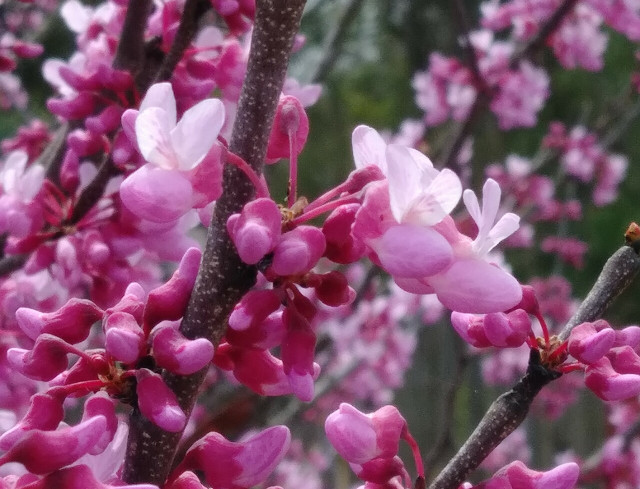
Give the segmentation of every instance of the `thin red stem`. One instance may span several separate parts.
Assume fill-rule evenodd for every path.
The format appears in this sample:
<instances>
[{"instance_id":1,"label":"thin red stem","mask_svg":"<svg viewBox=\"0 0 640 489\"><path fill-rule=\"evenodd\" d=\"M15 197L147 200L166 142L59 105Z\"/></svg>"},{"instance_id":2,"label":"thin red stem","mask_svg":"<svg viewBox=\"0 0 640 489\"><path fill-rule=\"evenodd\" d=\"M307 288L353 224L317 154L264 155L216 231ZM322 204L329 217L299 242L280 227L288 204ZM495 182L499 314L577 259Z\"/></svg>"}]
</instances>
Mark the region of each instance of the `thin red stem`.
<instances>
[{"instance_id":1,"label":"thin red stem","mask_svg":"<svg viewBox=\"0 0 640 489\"><path fill-rule=\"evenodd\" d=\"M333 210L341 205L349 203L357 202L360 200L352 195L347 195L340 198L317 207L313 208L310 212L305 207L305 212L291 221L292 225L298 225L325 213Z\"/></svg>"},{"instance_id":2,"label":"thin red stem","mask_svg":"<svg viewBox=\"0 0 640 489\"><path fill-rule=\"evenodd\" d=\"M241 170L249 179L256 189L256 197L259 198L263 197L268 198L270 197L268 188L264 182L247 162L243 158L228 150L226 156L226 161Z\"/></svg>"},{"instance_id":3,"label":"thin red stem","mask_svg":"<svg viewBox=\"0 0 640 489\"><path fill-rule=\"evenodd\" d=\"M289 190L288 195L288 207L291 208L297 200L297 150L294 143L295 139L295 134L293 130L289 129L288 134L289 138L290 166Z\"/></svg>"},{"instance_id":4,"label":"thin red stem","mask_svg":"<svg viewBox=\"0 0 640 489\"><path fill-rule=\"evenodd\" d=\"M536 311L535 316L539 321L542 328L544 340L545 340L545 346L548 347L550 346L550 336L548 328L546 323L540 311Z\"/></svg>"},{"instance_id":5,"label":"thin red stem","mask_svg":"<svg viewBox=\"0 0 640 489\"><path fill-rule=\"evenodd\" d=\"M422 458L418 444L408 431L405 429L403 433L402 438L407 442L411 449L413 455L417 473L420 477L424 478L424 466Z\"/></svg>"}]
</instances>

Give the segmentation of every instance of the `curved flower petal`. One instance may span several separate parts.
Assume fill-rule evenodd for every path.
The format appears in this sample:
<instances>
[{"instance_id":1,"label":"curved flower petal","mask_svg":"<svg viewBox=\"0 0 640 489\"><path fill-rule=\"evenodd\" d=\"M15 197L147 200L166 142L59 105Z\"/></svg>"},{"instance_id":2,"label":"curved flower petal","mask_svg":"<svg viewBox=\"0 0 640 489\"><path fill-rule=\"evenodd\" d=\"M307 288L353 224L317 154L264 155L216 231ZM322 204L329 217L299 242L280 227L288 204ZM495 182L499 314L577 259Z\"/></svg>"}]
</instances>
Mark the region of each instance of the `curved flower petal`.
<instances>
[{"instance_id":1,"label":"curved flower petal","mask_svg":"<svg viewBox=\"0 0 640 489\"><path fill-rule=\"evenodd\" d=\"M139 113L135 123L135 128L137 141L140 152L146 161L164 169L174 169L178 167L178 161L171 142L170 132L173 126L170 124L169 117L170 117L164 109L157 107L151 107Z\"/></svg>"}]
</instances>

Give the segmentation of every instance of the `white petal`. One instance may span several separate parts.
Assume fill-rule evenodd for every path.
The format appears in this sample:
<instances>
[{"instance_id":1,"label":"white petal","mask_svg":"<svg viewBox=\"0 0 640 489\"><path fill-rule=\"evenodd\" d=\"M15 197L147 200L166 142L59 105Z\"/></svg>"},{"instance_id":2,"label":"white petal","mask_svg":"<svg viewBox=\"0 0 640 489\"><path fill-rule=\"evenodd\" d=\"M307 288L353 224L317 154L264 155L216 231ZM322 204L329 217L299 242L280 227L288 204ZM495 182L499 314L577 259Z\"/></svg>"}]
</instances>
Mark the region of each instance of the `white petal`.
<instances>
[{"instance_id":1,"label":"white petal","mask_svg":"<svg viewBox=\"0 0 640 489\"><path fill-rule=\"evenodd\" d=\"M495 246L518 230L520 217L512 213L507 213L499 219L490 231L486 239L481 248L476 251L482 255L485 254L492 250Z\"/></svg>"},{"instance_id":2,"label":"white petal","mask_svg":"<svg viewBox=\"0 0 640 489\"><path fill-rule=\"evenodd\" d=\"M423 153L413 148L407 148L412 158L421 171L421 182L422 186L427 186L437 177L440 172L433 167L433 164L429 158Z\"/></svg>"},{"instance_id":3,"label":"white petal","mask_svg":"<svg viewBox=\"0 0 640 489\"><path fill-rule=\"evenodd\" d=\"M15 194L20 193L20 180L22 179L28 158L27 154L23 151L15 151L10 153L5 161L4 166L0 175L2 185L5 193L19 197L21 196Z\"/></svg>"},{"instance_id":4,"label":"white petal","mask_svg":"<svg viewBox=\"0 0 640 489\"><path fill-rule=\"evenodd\" d=\"M170 133L172 127L169 122L167 114L162 108L156 107L151 107L139 113L135 123L136 139L141 153L147 161L165 169L175 169L178 164L175 154L171 146Z\"/></svg>"},{"instance_id":5,"label":"white petal","mask_svg":"<svg viewBox=\"0 0 640 489\"><path fill-rule=\"evenodd\" d=\"M463 194L463 200L466 207L470 215L475 222L479 229L482 223L482 215L477 197L475 193L471 189L466 189Z\"/></svg>"},{"instance_id":6,"label":"white petal","mask_svg":"<svg viewBox=\"0 0 640 489\"><path fill-rule=\"evenodd\" d=\"M85 6L76 0L69 0L62 5L60 12L61 16L71 31L78 33L83 33L89 26L93 14L93 10L90 6Z\"/></svg>"},{"instance_id":7,"label":"white petal","mask_svg":"<svg viewBox=\"0 0 640 489\"><path fill-rule=\"evenodd\" d=\"M436 177L430 185L423 191L423 195L418 199L413 201L409 213L405 216L405 220L412 223L427 226L431 226L438 223L453 210L459 201L462 191L462 185L457 175L452 171L448 169L443 169Z\"/></svg>"},{"instance_id":8,"label":"white petal","mask_svg":"<svg viewBox=\"0 0 640 489\"><path fill-rule=\"evenodd\" d=\"M176 103L171 84L168 82L161 82L153 85L149 88L140 105L139 110L141 112L152 107L157 107L161 108L165 111L167 119L167 124L171 127L175 127L177 120L176 107Z\"/></svg>"},{"instance_id":9,"label":"white petal","mask_svg":"<svg viewBox=\"0 0 640 489\"><path fill-rule=\"evenodd\" d=\"M414 159L411 156L407 148L399 145L389 145L386 150L387 170L387 177L389 189L390 205L392 213L397 222L401 223L405 215L410 209L413 202L421 194L420 181L421 171Z\"/></svg>"},{"instance_id":10,"label":"white petal","mask_svg":"<svg viewBox=\"0 0 640 489\"><path fill-rule=\"evenodd\" d=\"M482 208L483 223L487 228L487 232L493 226L499 209L501 193L501 190L498 183L494 179L488 178L483 187Z\"/></svg>"},{"instance_id":11,"label":"white petal","mask_svg":"<svg viewBox=\"0 0 640 489\"><path fill-rule=\"evenodd\" d=\"M387 166L385 158L386 143L378 133L372 128L364 125L360 125L353 130L352 137L352 144L353 154L356 170L366 166L373 165L377 166L382 170L383 174L387 175Z\"/></svg>"},{"instance_id":12,"label":"white petal","mask_svg":"<svg viewBox=\"0 0 640 489\"><path fill-rule=\"evenodd\" d=\"M179 169L184 170L190 170L199 164L216 141L223 124L225 115L224 107L221 101L217 99L206 99L187 110L174 129L170 133L171 142L179 161Z\"/></svg>"},{"instance_id":13,"label":"white petal","mask_svg":"<svg viewBox=\"0 0 640 489\"><path fill-rule=\"evenodd\" d=\"M45 171L44 167L38 164L32 164L23 175L19 186L20 192L20 199L26 203L31 202L40 190L44 181Z\"/></svg>"}]
</instances>

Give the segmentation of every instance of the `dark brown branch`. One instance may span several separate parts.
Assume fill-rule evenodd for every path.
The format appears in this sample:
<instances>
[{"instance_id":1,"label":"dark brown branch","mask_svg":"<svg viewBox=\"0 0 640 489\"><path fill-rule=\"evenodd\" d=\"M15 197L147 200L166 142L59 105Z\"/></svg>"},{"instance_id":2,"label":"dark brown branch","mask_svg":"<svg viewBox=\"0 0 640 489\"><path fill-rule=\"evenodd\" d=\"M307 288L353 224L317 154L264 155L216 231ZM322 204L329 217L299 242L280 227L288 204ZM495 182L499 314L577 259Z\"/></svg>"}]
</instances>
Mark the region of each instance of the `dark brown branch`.
<instances>
[{"instance_id":1,"label":"dark brown branch","mask_svg":"<svg viewBox=\"0 0 640 489\"><path fill-rule=\"evenodd\" d=\"M572 329L579 324L589 321L593 321L601 317L604 312L618 295L628 287L635 277L640 269L640 257L632 247L624 246L619 249L608 259L594 285L586 298L560 334L560 339L567 339Z\"/></svg>"},{"instance_id":2,"label":"dark brown branch","mask_svg":"<svg viewBox=\"0 0 640 489\"><path fill-rule=\"evenodd\" d=\"M466 139L470 136L476 121L480 115L487 106L487 96L482 92L478 93L466 119L462 123L458 125L457 132L451 143L440 159L442 167L450 168L454 169L458 167L457 159L460 151Z\"/></svg>"},{"instance_id":3,"label":"dark brown branch","mask_svg":"<svg viewBox=\"0 0 640 489\"><path fill-rule=\"evenodd\" d=\"M169 52L165 58L155 78L155 82L165 81L169 80L175 68L182 57L186 48L190 45L198 30L200 18L211 8L211 2L208 0L186 0L179 27Z\"/></svg>"},{"instance_id":4,"label":"dark brown branch","mask_svg":"<svg viewBox=\"0 0 640 489\"><path fill-rule=\"evenodd\" d=\"M144 34L146 29L147 19L151 11L152 4L152 0L138 0L129 2L120 39L112 66L117 69L129 71L134 78L140 73L144 64Z\"/></svg>"},{"instance_id":5,"label":"dark brown branch","mask_svg":"<svg viewBox=\"0 0 640 489\"><path fill-rule=\"evenodd\" d=\"M119 171L115 166L110 157L105 156L100 166L96 175L93 179L83 190L79 196L77 201L73 209L72 215L68 224L77 224L93 207L102 197L107 184L112 177L117 175Z\"/></svg>"},{"instance_id":6,"label":"dark brown branch","mask_svg":"<svg viewBox=\"0 0 640 489\"><path fill-rule=\"evenodd\" d=\"M269 135L295 35L298 29L305 0L261 0L256 2L257 10L247 71L242 89L229 149L249 163L254 170L261 174ZM226 221L231 214L240 210L254 195L254 188L245 175L229 164L224 171L223 194L217 202L197 280L181 326L182 333L189 338L206 337L217 345L225 331L227 318L233 306L255 282L256 270L240 261L226 231ZM122 478L128 483L146 482L162 485L168 474L181 433L166 433L143 417L137 409L131 415L127 454ZM182 407L187 414L191 412L199 389L206 373L206 369L191 376L177 376L164 372L165 382L174 390Z\"/></svg>"},{"instance_id":7,"label":"dark brown branch","mask_svg":"<svg viewBox=\"0 0 640 489\"><path fill-rule=\"evenodd\" d=\"M558 372L550 370L541 364L538 350L532 350L527 373L510 391L502 395L492 404L483 418L465 443L432 483L428 489L457 489L471 471L478 467L487 455L522 423L535 397L542 387L560 376ZM598 319L617 296L630 284L640 268L640 258L635 250L629 246L624 246L615 252L605 265L595 284L576 314L571 318L560 335L565 340L573 326L585 321L592 321Z\"/></svg>"},{"instance_id":8,"label":"dark brown branch","mask_svg":"<svg viewBox=\"0 0 640 489\"><path fill-rule=\"evenodd\" d=\"M458 452L430 485L429 489L457 489L472 470L476 469L489 453L520 425L527 415L530 406L537 393L547 384L562 375L544 368L541 364L538 350L532 349L526 374L511 390L501 395L490 407L476 428Z\"/></svg>"},{"instance_id":9,"label":"dark brown branch","mask_svg":"<svg viewBox=\"0 0 640 489\"><path fill-rule=\"evenodd\" d=\"M70 123L66 122L57 129L52 139L45 148L37 160L37 163L41 165L45 168L45 178L57 185L59 184L59 172L66 150L66 139L70 129Z\"/></svg>"},{"instance_id":10,"label":"dark brown branch","mask_svg":"<svg viewBox=\"0 0 640 489\"><path fill-rule=\"evenodd\" d=\"M333 29L329 35L324 50L324 56L311 79L313 82L322 83L330 72L333 66L340 56L340 48L346 38L349 27L357 17L359 11L364 0L350 0L344 9L340 19L336 23Z\"/></svg>"},{"instance_id":11,"label":"dark brown branch","mask_svg":"<svg viewBox=\"0 0 640 489\"><path fill-rule=\"evenodd\" d=\"M23 254L19 255L12 255L3 257L0 261L0 277L6 276L19 269L23 266L27 259L29 255Z\"/></svg>"}]
</instances>

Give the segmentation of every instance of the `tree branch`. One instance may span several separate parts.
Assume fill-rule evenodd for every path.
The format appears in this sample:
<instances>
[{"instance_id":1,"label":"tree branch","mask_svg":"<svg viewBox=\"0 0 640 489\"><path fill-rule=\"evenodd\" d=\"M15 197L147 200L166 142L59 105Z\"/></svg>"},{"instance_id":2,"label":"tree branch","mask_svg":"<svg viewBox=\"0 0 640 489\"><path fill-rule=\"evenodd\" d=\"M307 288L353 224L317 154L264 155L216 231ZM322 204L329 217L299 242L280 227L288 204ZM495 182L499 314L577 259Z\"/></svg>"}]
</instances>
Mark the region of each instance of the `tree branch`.
<instances>
[{"instance_id":1,"label":"tree branch","mask_svg":"<svg viewBox=\"0 0 640 489\"><path fill-rule=\"evenodd\" d=\"M197 32L200 18L211 8L211 2L208 0L187 0L184 8L179 26L172 45L169 51L155 77L155 82L165 81L169 80L175 68L181 59L186 49L190 44Z\"/></svg>"},{"instance_id":2,"label":"tree branch","mask_svg":"<svg viewBox=\"0 0 640 489\"><path fill-rule=\"evenodd\" d=\"M256 172L261 173L269 135L295 35L298 29L305 0L258 0L257 10L247 71L242 89L229 150L246 160ZM253 197L254 189L247 177L232 165L227 165L224 172L223 194L217 202L197 280L181 326L182 333L189 338L206 337L217 346L226 329L228 315L235 304L255 283L256 269L241 262L226 231L226 221L231 214L238 211ZM132 414L123 478L128 483L146 482L162 485L166 479L181 433L166 433L146 419L136 408ZM185 412L190 415L207 368L193 375L179 376L164 372L165 382L172 388Z\"/></svg>"},{"instance_id":3,"label":"tree branch","mask_svg":"<svg viewBox=\"0 0 640 489\"><path fill-rule=\"evenodd\" d=\"M457 489L471 471L477 468L490 452L522 423L536 395L545 385L562 375L558 372L550 370L541 364L539 351L532 348L526 374L511 390L501 395L490 407L476 428L458 452L430 485L428 489ZM616 297L630 284L640 268L640 258L635 250L629 246L623 246L612 255L605 265L593 288L576 313L569 321L560 335L561 339L566 339L573 326L585 321L592 321L599 318Z\"/></svg>"},{"instance_id":4,"label":"tree branch","mask_svg":"<svg viewBox=\"0 0 640 489\"><path fill-rule=\"evenodd\" d=\"M120 39L112 66L116 69L125 70L129 71L135 79L140 72L144 64L145 45L144 44L144 34L146 29L147 19L151 11L152 4L152 0L138 0L129 2Z\"/></svg>"}]
</instances>

